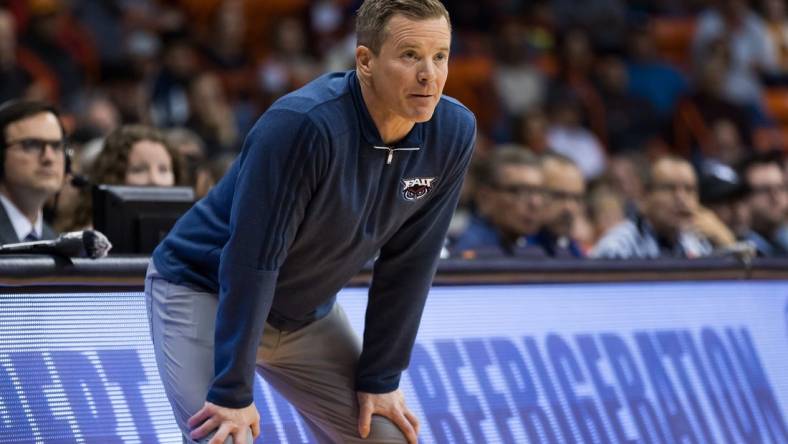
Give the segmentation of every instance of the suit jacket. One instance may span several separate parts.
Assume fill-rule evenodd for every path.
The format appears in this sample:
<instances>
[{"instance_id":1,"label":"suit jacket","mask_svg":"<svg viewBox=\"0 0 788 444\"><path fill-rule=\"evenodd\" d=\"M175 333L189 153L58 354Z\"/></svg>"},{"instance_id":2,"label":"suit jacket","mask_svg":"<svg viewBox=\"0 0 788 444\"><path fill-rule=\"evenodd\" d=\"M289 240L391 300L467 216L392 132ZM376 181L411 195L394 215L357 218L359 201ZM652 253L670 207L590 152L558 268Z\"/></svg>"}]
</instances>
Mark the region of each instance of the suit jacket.
<instances>
[{"instance_id":1,"label":"suit jacket","mask_svg":"<svg viewBox=\"0 0 788 444\"><path fill-rule=\"evenodd\" d=\"M7 214L3 205L0 205L0 245L5 244L21 242L16 233L8 215ZM45 222L42 229L42 236L41 240L50 240L57 237L57 233Z\"/></svg>"}]
</instances>

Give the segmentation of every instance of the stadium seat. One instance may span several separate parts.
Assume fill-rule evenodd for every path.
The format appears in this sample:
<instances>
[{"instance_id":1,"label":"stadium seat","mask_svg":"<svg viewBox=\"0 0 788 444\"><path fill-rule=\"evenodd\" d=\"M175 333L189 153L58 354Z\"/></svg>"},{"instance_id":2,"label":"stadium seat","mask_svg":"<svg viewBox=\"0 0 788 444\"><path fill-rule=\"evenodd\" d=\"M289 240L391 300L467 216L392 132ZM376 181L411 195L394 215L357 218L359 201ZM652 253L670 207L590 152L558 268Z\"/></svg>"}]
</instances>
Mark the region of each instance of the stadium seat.
<instances>
[{"instance_id":1,"label":"stadium seat","mask_svg":"<svg viewBox=\"0 0 788 444\"><path fill-rule=\"evenodd\" d=\"M765 90L764 95L764 101L767 113L781 125L788 125L788 87L773 87Z\"/></svg>"},{"instance_id":2,"label":"stadium seat","mask_svg":"<svg viewBox=\"0 0 788 444\"><path fill-rule=\"evenodd\" d=\"M656 17L651 22L651 26L657 49L662 57L668 61L682 67L688 66L689 61L691 43L695 32L696 22L694 17Z\"/></svg>"}]
</instances>

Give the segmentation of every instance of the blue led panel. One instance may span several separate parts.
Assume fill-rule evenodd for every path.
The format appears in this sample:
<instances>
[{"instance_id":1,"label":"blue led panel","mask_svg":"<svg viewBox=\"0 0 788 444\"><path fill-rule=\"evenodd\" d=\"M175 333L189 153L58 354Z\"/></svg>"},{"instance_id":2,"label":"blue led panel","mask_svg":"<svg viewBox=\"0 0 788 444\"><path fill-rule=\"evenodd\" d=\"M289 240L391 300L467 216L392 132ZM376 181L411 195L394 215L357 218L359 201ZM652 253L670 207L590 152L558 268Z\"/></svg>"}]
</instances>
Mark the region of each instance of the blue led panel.
<instances>
[{"instance_id":1,"label":"blue led panel","mask_svg":"<svg viewBox=\"0 0 788 444\"><path fill-rule=\"evenodd\" d=\"M785 418L788 405L788 282L688 282L684 283L650 283L440 287L432 290L409 370L402 378L402 388L422 423L422 443L556 443L599 442L712 443L737 442L788 443ZM143 299L140 293L0 295L0 443L44 442L49 443L180 443L180 437L158 378L149 338ZM264 443L314 442L293 409L258 378L255 392ZM361 332L366 289L347 289L338 297L356 329Z\"/></svg>"}]
</instances>

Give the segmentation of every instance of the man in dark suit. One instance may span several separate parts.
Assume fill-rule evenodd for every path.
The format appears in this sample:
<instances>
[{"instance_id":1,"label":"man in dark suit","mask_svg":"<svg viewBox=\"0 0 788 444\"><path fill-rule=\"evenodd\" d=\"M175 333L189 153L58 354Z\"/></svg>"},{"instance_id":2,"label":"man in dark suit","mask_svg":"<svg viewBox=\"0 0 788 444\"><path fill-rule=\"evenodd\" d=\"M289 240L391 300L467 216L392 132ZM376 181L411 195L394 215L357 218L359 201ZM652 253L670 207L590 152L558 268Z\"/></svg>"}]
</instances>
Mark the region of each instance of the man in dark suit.
<instances>
[{"instance_id":1,"label":"man in dark suit","mask_svg":"<svg viewBox=\"0 0 788 444\"><path fill-rule=\"evenodd\" d=\"M11 100L0 105L0 244L56 238L56 232L44 222L42 210L46 201L56 194L63 185L66 167L66 147L63 128L58 112L51 106L41 102L21 100Z\"/></svg>"}]
</instances>

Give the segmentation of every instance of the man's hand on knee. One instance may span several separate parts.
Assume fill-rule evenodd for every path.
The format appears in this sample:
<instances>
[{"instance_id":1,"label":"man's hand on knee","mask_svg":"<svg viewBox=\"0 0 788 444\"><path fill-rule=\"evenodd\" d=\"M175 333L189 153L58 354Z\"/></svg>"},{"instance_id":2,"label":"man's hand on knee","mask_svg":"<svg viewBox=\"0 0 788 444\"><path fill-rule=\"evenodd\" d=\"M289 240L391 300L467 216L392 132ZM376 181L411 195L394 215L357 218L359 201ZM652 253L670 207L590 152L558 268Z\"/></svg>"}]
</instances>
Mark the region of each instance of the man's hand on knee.
<instances>
[{"instance_id":1,"label":"man's hand on knee","mask_svg":"<svg viewBox=\"0 0 788 444\"><path fill-rule=\"evenodd\" d=\"M381 394L375 394L357 391L357 396L359 404L358 430L361 438L367 438L370 432L372 414L380 415L389 419L400 429L407 439L410 444L417 444L417 438L419 430L419 422L413 413L407 408L404 396L399 389L392 392Z\"/></svg>"},{"instance_id":2,"label":"man's hand on knee","mask_svg":"<svg viewBox=\"0 0 788 444\"><path fill-rule=\"evenodd\" d=\"M223 444L228 437L232 435L234 444L253 444L247 441L247 430L251 428L253 438L257 438L260 432L259 425L260 417L254 403L240 409L234 409L219 406L206 401L203 407L189 419L188 425L192 430L189 436L193 439L199 439L205 437L216 429L216 433L209 442L209 444Z\"/></svg>"}]
</instances>

